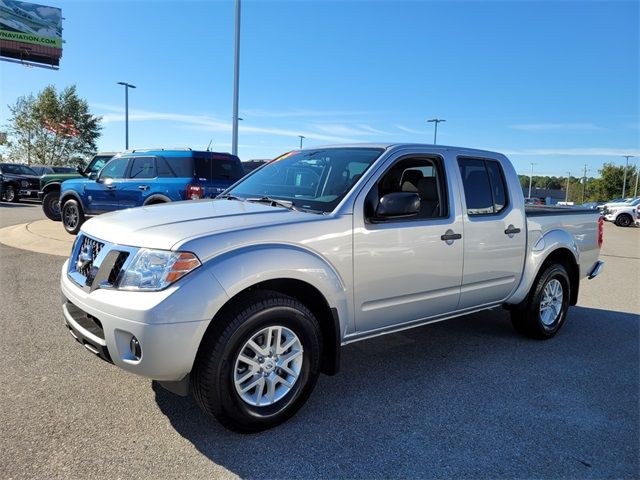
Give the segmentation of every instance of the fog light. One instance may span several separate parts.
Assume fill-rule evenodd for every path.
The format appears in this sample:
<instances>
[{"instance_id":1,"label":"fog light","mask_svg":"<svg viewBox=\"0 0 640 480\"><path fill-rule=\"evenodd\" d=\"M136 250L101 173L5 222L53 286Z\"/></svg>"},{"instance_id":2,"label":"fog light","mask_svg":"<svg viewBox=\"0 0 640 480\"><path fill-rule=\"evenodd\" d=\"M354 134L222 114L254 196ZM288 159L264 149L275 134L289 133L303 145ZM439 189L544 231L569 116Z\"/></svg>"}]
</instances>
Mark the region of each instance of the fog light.
<instances>
[{"instance_id":1,"label":"fog light","mask_svg":"<svg viewBox=\"0 0 640 480\"><path fill-rule=\"evenodd\" d=\"M141 351L141 346L138 340L135 336L132 336L132 337L130 341L130 350L132 355L134 356L136 360L140 360L142 354Z\"/></svg>"}]
</instances>

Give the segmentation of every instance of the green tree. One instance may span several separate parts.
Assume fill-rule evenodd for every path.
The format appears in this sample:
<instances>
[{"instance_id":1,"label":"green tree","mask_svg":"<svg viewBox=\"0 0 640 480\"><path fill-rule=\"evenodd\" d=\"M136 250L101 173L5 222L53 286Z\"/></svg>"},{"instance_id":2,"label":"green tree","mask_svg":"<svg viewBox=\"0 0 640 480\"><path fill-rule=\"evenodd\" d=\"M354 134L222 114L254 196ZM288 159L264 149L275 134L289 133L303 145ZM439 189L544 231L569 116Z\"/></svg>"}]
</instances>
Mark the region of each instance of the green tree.
<instances>
[{"instance_id":1,"label":"green tree","mask_svg":"<svg viewBox=\"0 0 640 480\"><path fill-rule=\"evenodd\" d=\"M624 170L624 166L618 166L612 163L605 163L599 171L600 173L600 192L601 200L608 200L621 197L623 188ZM636 166L630 165L627 169L627 173L626 177L627 181L625 196L629 196L633 195L633 187L632 180L635 180L636 170Z\"/></svg>"},{"instance_id":2,"label":"green tree","mask_svg":"<svg viewBox=\"0 0 640 480\"><path fill-rule=\"evenodd\" d=\"M75 85L70 86L58 93L55 87L50 85L36 95L31 94L19 97L15 104L8 106L12 115L9 121L9 134L10 156L14 161L52 165L58 165L68 163L72 157L88 157L97 151L96 143L101 131L101 118L90 113L87 101L80 98L77 94Z\"/></svg>"}]
</instances>

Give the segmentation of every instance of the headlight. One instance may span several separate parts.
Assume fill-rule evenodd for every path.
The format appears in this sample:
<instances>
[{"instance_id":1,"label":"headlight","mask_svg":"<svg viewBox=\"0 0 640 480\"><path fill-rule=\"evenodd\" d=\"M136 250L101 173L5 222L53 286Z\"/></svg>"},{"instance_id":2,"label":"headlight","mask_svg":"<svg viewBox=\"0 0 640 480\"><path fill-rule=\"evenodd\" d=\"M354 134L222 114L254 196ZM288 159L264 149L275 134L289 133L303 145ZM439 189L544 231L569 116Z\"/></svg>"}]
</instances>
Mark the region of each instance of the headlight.
<instances>
[{"instance_id":1,"label":"headlight","mask_svg":"<svg viewBox=\"0 0 640 480\"><path fill-rule=\"evenodd\" d=\"M124 273L118 285L118 289L155 291L164 289L193 270L199 267L201 263L195 254L187 252L177 252L158 250L140 249Z\"/></svg>"},{"instance_id":2,"label":"headlight","mask_svg":"<svg viewBox=\"0 0 640 480\"><path fill-rule=\"evenodd\" d=\"M608 212L608 214L615 214L617 211L617 209L609 209Z\"/></svg>"}]
</instances>

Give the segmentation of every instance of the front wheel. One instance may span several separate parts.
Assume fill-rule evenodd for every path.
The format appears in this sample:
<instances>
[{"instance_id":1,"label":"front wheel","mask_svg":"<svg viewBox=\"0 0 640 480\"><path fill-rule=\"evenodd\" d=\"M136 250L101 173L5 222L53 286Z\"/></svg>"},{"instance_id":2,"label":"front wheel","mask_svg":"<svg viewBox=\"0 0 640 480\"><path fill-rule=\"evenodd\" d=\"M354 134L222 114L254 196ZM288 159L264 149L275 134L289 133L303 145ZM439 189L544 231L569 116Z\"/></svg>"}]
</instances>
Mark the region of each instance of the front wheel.
<instances>
[{"instance_id":1,"label":"front wheel","mask_svg":"<svg viewBox=\"0 0 640 480\"><path fill-rule=\"evenodd\" d=\"M51 220L56 221L61 221L60 200L59 202L60 192L58 191L50 191L44 195L42 202L42 206L44 214Z\"/></svg>"},{"instance_id":2,"label":"front wheel","mask_svg":"<svg viewBox=\"0 0 640 480\"><path fill-rule=\"evenodd\" d=\"M19 201L19 197L13 185L7 185L5 191L4 196L4 200L8 202L16 203Z\"/></svg>"},{"instance_id":3,"label":"front wheel","mask_svg":"<svg viewBox=\"0 0 640 480\"><path fill-rule=\"evenodd\" d=\"M63 203L61 214L63 225L67 232L73 235L77 234L85 220L84 213L81 207L77 201L73 199L69 199Z\"/></svg>"},{"instance_id":4,"label":"front wheel","mask_svg":"<svg viewBox=\"0 0 640 480\"><path fill-rule=\"evenodd\" d=\"M615 222L616 225L622 227L627 227L631 225L633 221L632 217L630 215L626 214L620 214L617 218Z\"/></svg>"},{"instance_id":5,"label":"front wheel","mask_svg":"<svg viewBox=\"0 0 640 480\"><path fill-rule=\"evenodd\" d=\"M568 312L570 296L570 286L569 277L564 266L560 264L553 264L546 267L536 280L529 297L521 309L511 309L511 318L514 328L520 333L526 336L537 339L548 339L555 336L564 323Z\"/></svg>"},{"instance_id":6,"label":"front wheel","mask_svg":"<svg viewBox=\"0 0 640 480\"><path fill-rule=\"evenodd\" d=\"M254 291L244 296L235 303L235 307L212 321L216 322L207 333L200 348L191 376L192 391L197 402L204 412L214 416L220 423L231 430L243 433L257 432L279 425L295 414L306 401L315 386L320 370L321 335L318 323L311 311L296 299L271 291Z\"/></svg>"}]
</instances>

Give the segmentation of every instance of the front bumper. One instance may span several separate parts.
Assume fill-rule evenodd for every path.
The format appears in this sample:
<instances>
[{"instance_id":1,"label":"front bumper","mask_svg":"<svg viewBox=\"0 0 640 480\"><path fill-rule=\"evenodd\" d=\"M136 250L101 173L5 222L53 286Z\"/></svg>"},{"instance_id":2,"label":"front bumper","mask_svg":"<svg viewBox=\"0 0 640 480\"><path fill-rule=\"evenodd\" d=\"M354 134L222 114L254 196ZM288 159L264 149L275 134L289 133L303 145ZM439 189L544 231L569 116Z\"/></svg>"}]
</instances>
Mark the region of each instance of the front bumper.
<instances>
[{"instance_id":1,"label":"front bumper","mask_svg":"<svg viewBox=\"0 0 640 480\"><path fill-rule=\"evenodd\" d=\"M64 263L61 274L62 307L66 326L74 337L88 350L103 359L127 371L160 381L180 381L190 372L202 338L213 316L212 311L218 306L194 284L189 288L175 288L157 292L135 292L101 289L90 292L77 285L67 276L67 262ZM136 337L141 347L141 356L137 359L130 350L130 343L132 336ZM217 283L208 272L202 270L200 280L206 279L209 287ZM190 283L199 280L195 278L184 278Z\"/></svg>"},{"instance_id":2,"label":"front bumper","mask_svg":"<svg viewBox=\"0 0 640 480\"><path fill-rule=\"evenodd\" d=\"M19 197L22 198L38 198L39 196L39 192L38 190L26 189L20 189L18 192Z\"/></svg>"},{"instance_id":3,"label":"front bumper","mask_svg":"<svg viewBox=\"0 0 640 480\"><path fill-rule=\"evenodd\" d=\"M37 194L38 200L42 201L42 200L44 196L44 192L40 191L39 190Z\"/></svg>"}]
</instances>

